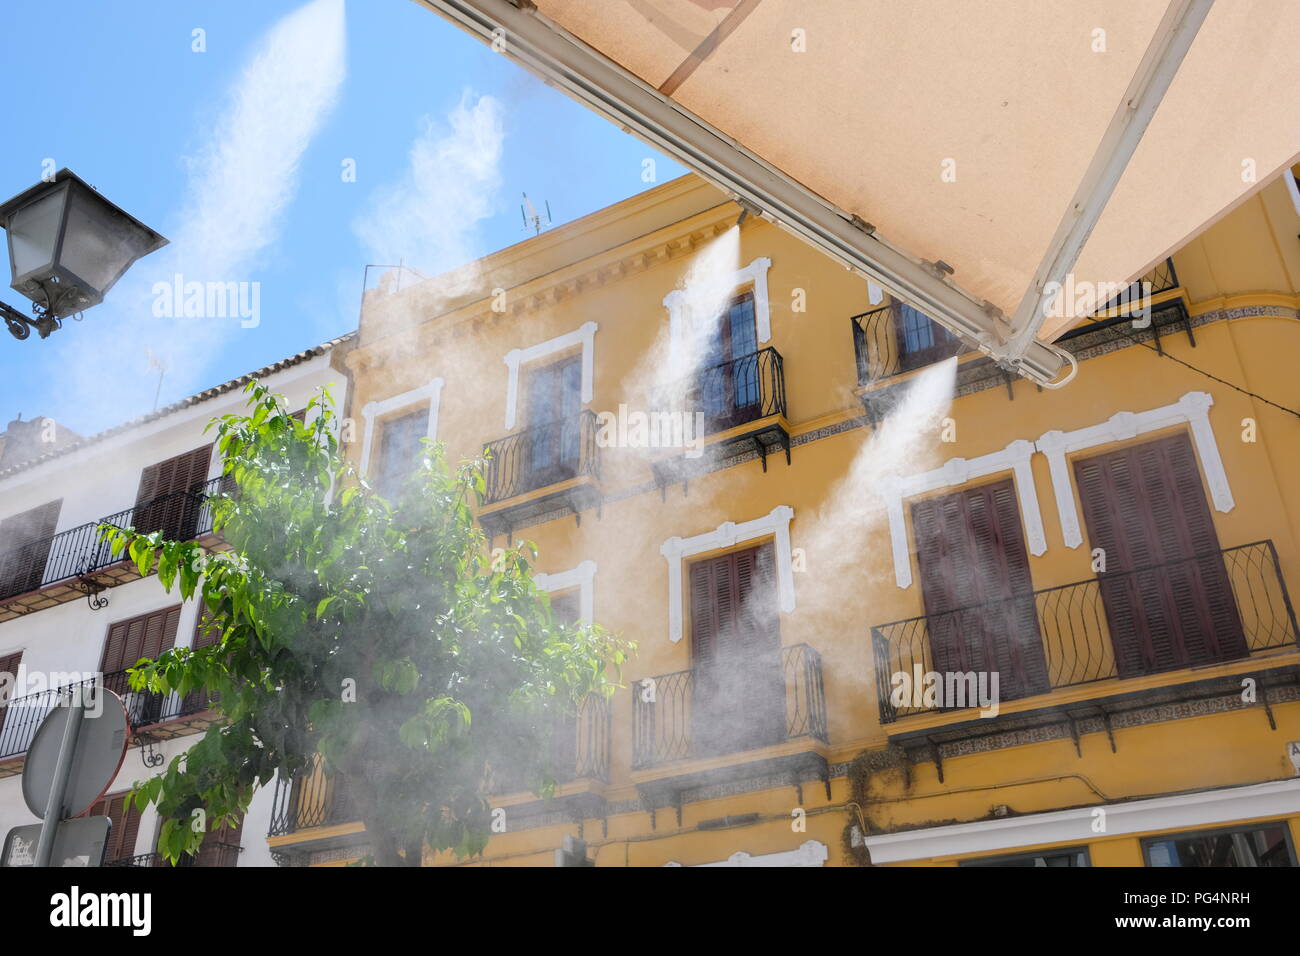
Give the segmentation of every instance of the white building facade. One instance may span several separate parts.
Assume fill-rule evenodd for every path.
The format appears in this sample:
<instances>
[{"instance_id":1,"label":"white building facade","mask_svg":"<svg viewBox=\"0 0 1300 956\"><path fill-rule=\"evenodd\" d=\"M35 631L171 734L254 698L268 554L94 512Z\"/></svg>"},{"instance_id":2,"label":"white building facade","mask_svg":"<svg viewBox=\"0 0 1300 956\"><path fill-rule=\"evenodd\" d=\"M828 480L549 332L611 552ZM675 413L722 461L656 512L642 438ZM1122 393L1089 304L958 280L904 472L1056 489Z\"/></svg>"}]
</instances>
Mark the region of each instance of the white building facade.
<instances>
[{"instance_id":1,"label":"white building facade","mask_svg":"<svg viewBox=\"0 0 1300 956\"><path fill-rule=\"evenodd\" d=\"M21 789L23 761L40 721L53 705L59 688L90 679L122 695L133 724L126 755L112 784L90 813L110 815L114 822L104 864L153 866L160 822L153 807L138 813L123 798L135 782L146 779L190 747L213 719L201 693L178 697L129 692L124 669L171 646L192 646L198 630L198 603L165 591L154 574L141 579L128 562L115 561L95 533L99 521L167 532L172 536L215 542L207 497L223 483L215 430L204 431L213 418L245 409L244 385L253 377L284 397L291 412L300 410L326 386L340 417L346 405L347 378L330 364L332 353L347 338L334 340L90 438L58 439L58 425L39 420L23 429L54 450L17 460L12 437L0 465L0 750L0 837L16 826L39 822L26 806ZM257 793L239 831L214 831L191 866L268 866L273 864L266 841L275 787L270 785Z\"/></svg>"}]
</instances>

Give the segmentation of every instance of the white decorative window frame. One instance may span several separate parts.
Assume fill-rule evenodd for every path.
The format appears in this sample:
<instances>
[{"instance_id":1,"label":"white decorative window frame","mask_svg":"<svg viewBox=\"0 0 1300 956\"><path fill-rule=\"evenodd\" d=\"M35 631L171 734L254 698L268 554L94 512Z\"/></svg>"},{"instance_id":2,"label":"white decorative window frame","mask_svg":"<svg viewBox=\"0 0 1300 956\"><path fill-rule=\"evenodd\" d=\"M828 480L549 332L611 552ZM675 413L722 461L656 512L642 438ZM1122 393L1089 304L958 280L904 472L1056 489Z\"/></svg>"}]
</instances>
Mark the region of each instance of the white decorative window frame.
<instances>
[{"instance_id":1,"label":"white decorative window frame","mask_svg":"<svg viewBox=\"0 0 1300 956\"><path fill-rule=\"evenodd\" d=\"M1030 459L1035 449L1032 442L1022 439L1010 442L1004 449L971 459L952 458L939 468L897 479L882 486L881 493L886 500L897 586L901 588L910 587L912 580L909 543L903 505L905 499L1007 471L1013 474L1028 550L1035 556L1043 554L1047 547Z\"/></svg>"},{"instance_id":2,"label":"white decorative window frame","mask_svg":"<svg viewBox=\"0 0 1300 956\"><path fill-rule=\"evenodd\" d=\"M527 348L512 350L503 358L509 372L505 419L506 430L512 430L516 425L519 384L520 366L552 354L558 353L580 344L582 348L581 399L584 404L592 401L594 389L594 336L598 328L598 323L589 321L573 331Z\"/></svg>"},{"instance_id":3,"label":"white decorative window frame","mask_svg":"<svg viewBox=\"0 0 1300 956\"><path fill-rule=\"evenodd\" d=\"M687 538L673 537L666 540L661 547L661 553L667 561L669 572L669 640L676 643L683 637L683 610L682 565L685 558L702 553L732 546L755 539L773 536L775 541L774 559L777 573L778 605L781 611L789 614L795 610L795 599L789 526L794 514L793 507L782 505L773 509L768 515L742 523L725 522L712 531Z\"/></svg>"},{"instance_id":4,"label":"white decorative window frame","mask_svg":"<svg viewBox=\"0 0 1300 956\"><path fill-rule=\"evenodd\" d=\"M360 468L361 474L367 475L372 454L376 421L389 413L425 400L429 403L428 420L425 437L436 438L441 391L445 383L443 378L434 378L425 385L378 402L371 402L363 407L362 412L365 422L365 431Z\"/></svg>"},{"instance_id":5,"label":"white decorative window frame","mask_svg":"<svg viewBox=\"0 0 1300 956\"><path fill-rule=\"evenodd\" d=\"M689 293L683 289L675 289L664 296L663 303L669 313L670 349L675 356L682 345L682 326L686 320L691 298L706 296L713 297L752 283L754 295L757 344L762 345L771 340L770 304L767 280L767 273L772 263L770 258L758 257L747 266L702 287L692 287Z\"/></svg>"},{"instance_id":6,"label":"white decorative window frame","mask_svg":"<svg viewBox=\"0 0 1300 956\"><path fill-rule=\"evenodd\" d=\"M1208 392L1191 391L1170 405L1142 412L1119 412L1105 422L1067 432L1056 430L1046 432L1036 443L1037 449L1047 457L1065 545L1076 549L1083 540L1067 458L1068 454L1085 449L1134 438L1142 434L1185 423L1189 425L1195 449L1200 461L1215 509L1220 512L1230 512L1235 505L1208 414L1214 400Z\"/></svg>"},{"instance_id":7,"label":"white decorative window frame","mask_svg":"<svg viewBox=\"0 0 1300 956\"><path fill-rule=\"evenodd\" d=\"M752 855L743 851L732 854L727 860L695 865L702 867L822 867L828 858L828 850L826 845L820 842L809 840L795 850L756 855ZM670 862L663 865L667 867L682 867L680 863Z\"/></svg>"},{"instance_id":8,"label":"white decorative window frame","mask_svg":"<svg viewBox=\"0 0 1300 956\"><path fill-rule=\"evenodd\" d=\"M594 578L597 568L596 561L585 560L574 568L561 572L535 574L534 580L538 588L549 593L566 590L575 587L579 587L580 620L590 623L594 620Z\"/></svg>"}]
</instances>

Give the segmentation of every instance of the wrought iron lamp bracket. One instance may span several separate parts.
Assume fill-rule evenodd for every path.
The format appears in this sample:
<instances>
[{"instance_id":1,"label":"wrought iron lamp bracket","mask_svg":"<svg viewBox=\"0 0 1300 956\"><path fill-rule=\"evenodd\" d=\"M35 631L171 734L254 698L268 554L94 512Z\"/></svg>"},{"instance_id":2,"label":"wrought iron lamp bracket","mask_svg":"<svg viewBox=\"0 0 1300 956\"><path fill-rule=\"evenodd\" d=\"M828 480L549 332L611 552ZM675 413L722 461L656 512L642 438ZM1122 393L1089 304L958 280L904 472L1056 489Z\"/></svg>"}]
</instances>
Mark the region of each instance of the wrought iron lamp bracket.
<instances>
[{"instance_id":1,"label":"wrought iron lamp bracket","mask_svg":"<svg viewBox=\"0 0 1300 956\"><path fill-rule=\"evenodd\" d=\"M33 304L32 309L35 318L30 318L5 303L0 302L0 316L4 321L11 335L20 340L28 339L32 330L36 330L40 338L46 338L54 331L61 328L62 320L51 315L48 310L38 304Z\"/></svg>"},{"instance_id":2,"label":"wrought iron lamp bracket","mask_svg":"<svg viewBox=\"0 0 1300 956\"><path fill-rule=\"evenodd\" d=\"M155 749L155 741L150 735L139 735L138 740L141 758L145 767L152 769L161 765L165 759L163 754Z\"/></svg>"},{"instance_id":3,"label":"wrought iron lamp bracket","mask_svg":"<svg viewBox=\"0 0 1300 956\"><path fill-rule=\"evenodd\" d=\"M82 574L78 574L78 585L85 595L89 608L93 611L101 610L109 605L109 598L103 594L109 589L103 585Z\"/></svg>"}]
</instances>

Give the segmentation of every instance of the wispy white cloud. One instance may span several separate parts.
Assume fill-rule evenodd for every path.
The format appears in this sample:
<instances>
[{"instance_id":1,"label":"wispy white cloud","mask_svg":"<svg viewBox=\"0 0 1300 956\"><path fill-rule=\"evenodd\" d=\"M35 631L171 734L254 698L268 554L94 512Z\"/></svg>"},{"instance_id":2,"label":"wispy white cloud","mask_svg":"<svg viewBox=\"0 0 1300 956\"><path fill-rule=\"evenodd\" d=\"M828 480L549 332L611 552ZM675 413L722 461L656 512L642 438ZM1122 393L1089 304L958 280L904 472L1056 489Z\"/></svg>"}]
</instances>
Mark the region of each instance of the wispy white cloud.
<instances>
[{"instance_id":1,"label":"wispy white cloud","mask_svg":"<svg viewBox=\"0 0 1300 956\"><path fill-rule=\"evenodd\" d=\"M156 318L153 311L153 286L181 274L188 282L257 282L258 264L279 235L284 212L297 192L301 159L331 113L346 74L344 0L312 0L276 22L258 41L230 88L218 114L209 123L199 116L204 132L201 148L188 161L188 190L177 224L169 229L172 245L137 264L101 306L65 340L57 358L60 379L67 383L53 417L73 418L84 428L96 428L150 410L156 378L147 373L146 343L168 367L163 399L209 385L211 356L240 335L256 335L232 318ZM115 383L112 406L103 408L103 381L109 375ZM266 322L284 321L284 317L267 317Z\"/></svg>"},{"instance_id":2,"label":"wispy white cloud","mask_svg":"<svg viewBox=\"0 0 1300 956\"><path fill-rule=\"evenodd\" d=\"M376 189L366 211L352 224L370 262L378 264L403 264L430 276L461 266L479 257L478 224L497 210L501 183L500 165L505 134L502 105L495 98L466 91L442 124L424 116L421 131L410 148L408 168L400 179Z\"/></svg>"}]
</instances>

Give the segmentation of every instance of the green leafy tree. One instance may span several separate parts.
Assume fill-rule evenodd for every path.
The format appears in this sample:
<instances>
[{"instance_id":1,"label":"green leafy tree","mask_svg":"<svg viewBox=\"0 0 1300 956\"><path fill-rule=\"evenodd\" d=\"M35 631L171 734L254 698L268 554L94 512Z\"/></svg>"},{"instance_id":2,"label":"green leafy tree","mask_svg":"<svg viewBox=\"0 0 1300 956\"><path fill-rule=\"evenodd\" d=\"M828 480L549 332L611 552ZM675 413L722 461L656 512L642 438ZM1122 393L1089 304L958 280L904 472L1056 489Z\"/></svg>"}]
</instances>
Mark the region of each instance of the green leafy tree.
<instances>
[{"instance_id":1,"label":"green leafy tree","mask_svg":"<svg viewBox=\"0 0 1300 956\"><path fill-rule=\"evenodd\" d=\"M318 772L342 782L379 865L419 865L424 847L471 856L486 847L491 821L486 796L493 780L523 780L543 796L553 790L557 768L547 765L550 737L587 695L611 694L630 646L597 626L560 624L531 578L532 547L522 544L490 555L470 504L484 493L481 461L448 469L441 444L426 442L420 463L395 504L375 493L340 451L328 391L310 402L304 422L290 416L281 398L250 382L249 414L214 419L224 472L235 487L213 500L215 527L230 550L207 553L199 544L105 527L116 554L128 553L143 575L155 567L166 590L201 599L215 643L197 650L177 648L132 669L131 686L141 691L209 694L223 719L161 773L136 787L137 806L156 803L163 821L158 850L171 861L198 850L205 828L232 826L246 810L255 789L273 780Z\"/></svg>"}]
</instances>

